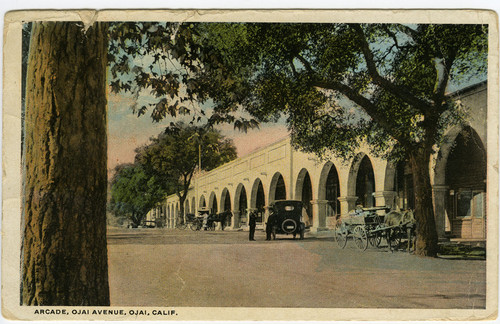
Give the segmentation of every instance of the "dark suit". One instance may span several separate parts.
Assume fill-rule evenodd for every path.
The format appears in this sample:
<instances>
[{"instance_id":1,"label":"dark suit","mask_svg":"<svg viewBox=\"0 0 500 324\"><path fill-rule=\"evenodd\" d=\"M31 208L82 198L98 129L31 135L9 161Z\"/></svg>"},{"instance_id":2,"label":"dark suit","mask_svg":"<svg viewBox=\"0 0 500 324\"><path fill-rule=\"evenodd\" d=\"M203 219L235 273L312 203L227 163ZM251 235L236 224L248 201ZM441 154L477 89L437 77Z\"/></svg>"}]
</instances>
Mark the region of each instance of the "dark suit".
<instances>
[{"instance_id":1,"label":"dark suit","mask_svg":"<svg viewBox=\"0 0 500 324\"><path fill-rule=\"evenodd\" d=\"M254 212L251 212L249 216L249 240L251 241L255 240L254 237L256 225L256 216Z\"/></svg>"},{"instance_id":2,"label":"dark suit","mask_svg":"<svg viewBox=\"0 0 500 324\"><path fill-rule=\"evenodd\" d=\"M268 218L266 225L266 240L271 240L271 236L272 236L274 240L276 238L276 234L277 218L275 213L273 212L272 211Z\"/></svg>"}]
</instances>

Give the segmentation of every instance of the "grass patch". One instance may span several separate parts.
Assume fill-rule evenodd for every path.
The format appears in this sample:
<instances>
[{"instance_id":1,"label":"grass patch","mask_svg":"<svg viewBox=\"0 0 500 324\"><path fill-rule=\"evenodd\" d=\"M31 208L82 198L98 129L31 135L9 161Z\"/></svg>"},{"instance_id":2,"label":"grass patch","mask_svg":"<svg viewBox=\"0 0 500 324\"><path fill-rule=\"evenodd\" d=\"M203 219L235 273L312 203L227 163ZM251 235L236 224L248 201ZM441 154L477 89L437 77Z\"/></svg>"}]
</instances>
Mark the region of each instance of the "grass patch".
<instances>
[{"instance_id":1,"label":"grass patch","mask_svg":"<svg viewBox=\"0 0 500 324\"><path fill-rule=\"evenodd\" d=\"M485 248L481 247L474 247L469 245L461 244L444 244L440 246L438 255L444 257L450 258L451 257L457 258L472 259L486 259L486 252Z\"/></svg>"}]
</instances>

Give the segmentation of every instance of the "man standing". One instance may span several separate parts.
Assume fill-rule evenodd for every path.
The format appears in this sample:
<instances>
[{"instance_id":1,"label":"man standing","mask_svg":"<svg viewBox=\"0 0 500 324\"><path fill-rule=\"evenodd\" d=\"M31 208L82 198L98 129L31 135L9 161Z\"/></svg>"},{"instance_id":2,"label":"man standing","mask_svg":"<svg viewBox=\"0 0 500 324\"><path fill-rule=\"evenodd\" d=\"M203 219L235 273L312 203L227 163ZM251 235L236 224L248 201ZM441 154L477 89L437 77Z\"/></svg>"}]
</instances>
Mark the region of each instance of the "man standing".
<instances>
[{"instance_id":1,"label":"man standing","mask_svg":"<svg viewBox=\"0 0 500 324\"><path fill-rule=\"evenodd\" d=\"M255 212L252 211L249 216L249 240L251 241L255 241L254 237L256 225L256 217Z\"/></svg>"},{"instance_id":2,"label":"man standing","mask_svg":"<svg viewBox=\"0 0 500 324\"><path fill-rule=\"evenodd\" d=\"M266 225L266 240L271 240L271 236L272 236L274 241L276 238L276 228L277 218L273 208L270 208L269 212L270 212Z\"/></svg>"}]
</instances>

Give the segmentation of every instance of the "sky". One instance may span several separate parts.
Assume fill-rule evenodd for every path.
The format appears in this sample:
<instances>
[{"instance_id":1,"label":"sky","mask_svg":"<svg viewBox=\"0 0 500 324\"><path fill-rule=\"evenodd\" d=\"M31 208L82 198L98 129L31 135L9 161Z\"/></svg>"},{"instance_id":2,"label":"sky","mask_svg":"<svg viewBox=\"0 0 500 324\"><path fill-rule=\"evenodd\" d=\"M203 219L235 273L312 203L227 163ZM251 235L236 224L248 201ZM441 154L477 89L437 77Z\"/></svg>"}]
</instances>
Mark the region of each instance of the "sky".
<instances>
[{"instance_id":1,"label":"sky","mask_svg":"<svg viewBox=\"0 0 500 324\"><path fill-rule=\"evenodd\" d=\"M133 113L131 108L134 104L135 99L130 96L122 94L115 94L108 90L108 169L111 173L116 165L124 163L130 163L134 161L135 153L135 148L148 143L150 138L159 134L172 122L178 121L183 119L168 117L157 123L153 121L148 113L139 117ZM238 157L244 156L253 151L259 148L275 142L289 135L283 120L281 120L277 123L271 123L261 124L259 129L250 130L246 133L234 129L233 124L223 124L216 127L225 136L232 139L237 149ZM145 100L143 97L138 100Z\"/></svg>"}]
</instances>

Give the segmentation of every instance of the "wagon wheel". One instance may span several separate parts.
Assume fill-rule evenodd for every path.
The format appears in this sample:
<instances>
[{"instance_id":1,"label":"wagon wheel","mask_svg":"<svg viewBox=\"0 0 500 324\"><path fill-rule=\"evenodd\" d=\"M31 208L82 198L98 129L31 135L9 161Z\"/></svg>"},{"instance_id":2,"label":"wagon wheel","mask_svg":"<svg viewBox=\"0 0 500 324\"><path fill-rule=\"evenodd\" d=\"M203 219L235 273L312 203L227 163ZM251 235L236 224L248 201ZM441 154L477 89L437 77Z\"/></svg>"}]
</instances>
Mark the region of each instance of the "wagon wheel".
<instances>
[{"instance_id":1,"label":"wagon wheel","mask_svg":"<svg viewBox=\"0 0 500 324\"><path fill-rule=\"evenodd\" d=\"M375 247L379 247L382 239L383 234L383 230L380 229L384 227L380 224L375 227L375 230L369 238L369 242L371 246Z\"/></svg>"},{"instance_id":2,"label":"wagon wheel","mask_svg":"<svg viewBox=\"0 0 500 324\"><path fill-rule=\"evenodd\" d=\"M340 248L344 248L346 246L347 240L347 229L345 225L343 223L339 222L336 224L335 233L335 239L337 243Z\"/></svg>"},{"instance_id":3,"label":"wagon wheel","mask_svg":"<svg viewBox=\"0 0 500 324\"><path fill-rule=\"evenodd\" d=\"M200 230L199 222L195 221L191 223L190 222L190 226L189 224L191 230L193 231L197 231Z\"/></svg>"},{"instance_id":4,"label":"wagon wheel","mask_svg":"<svg viewBox=\"0 0 500 324\"><path fill-rule=\"evenodd\" d=\"M365 229L363 225L359 225L354 228L353 235L354 240L357 247L362 250L366 250L368 245L368 241L367 234Z\"/></svg>"}]
</instances>

